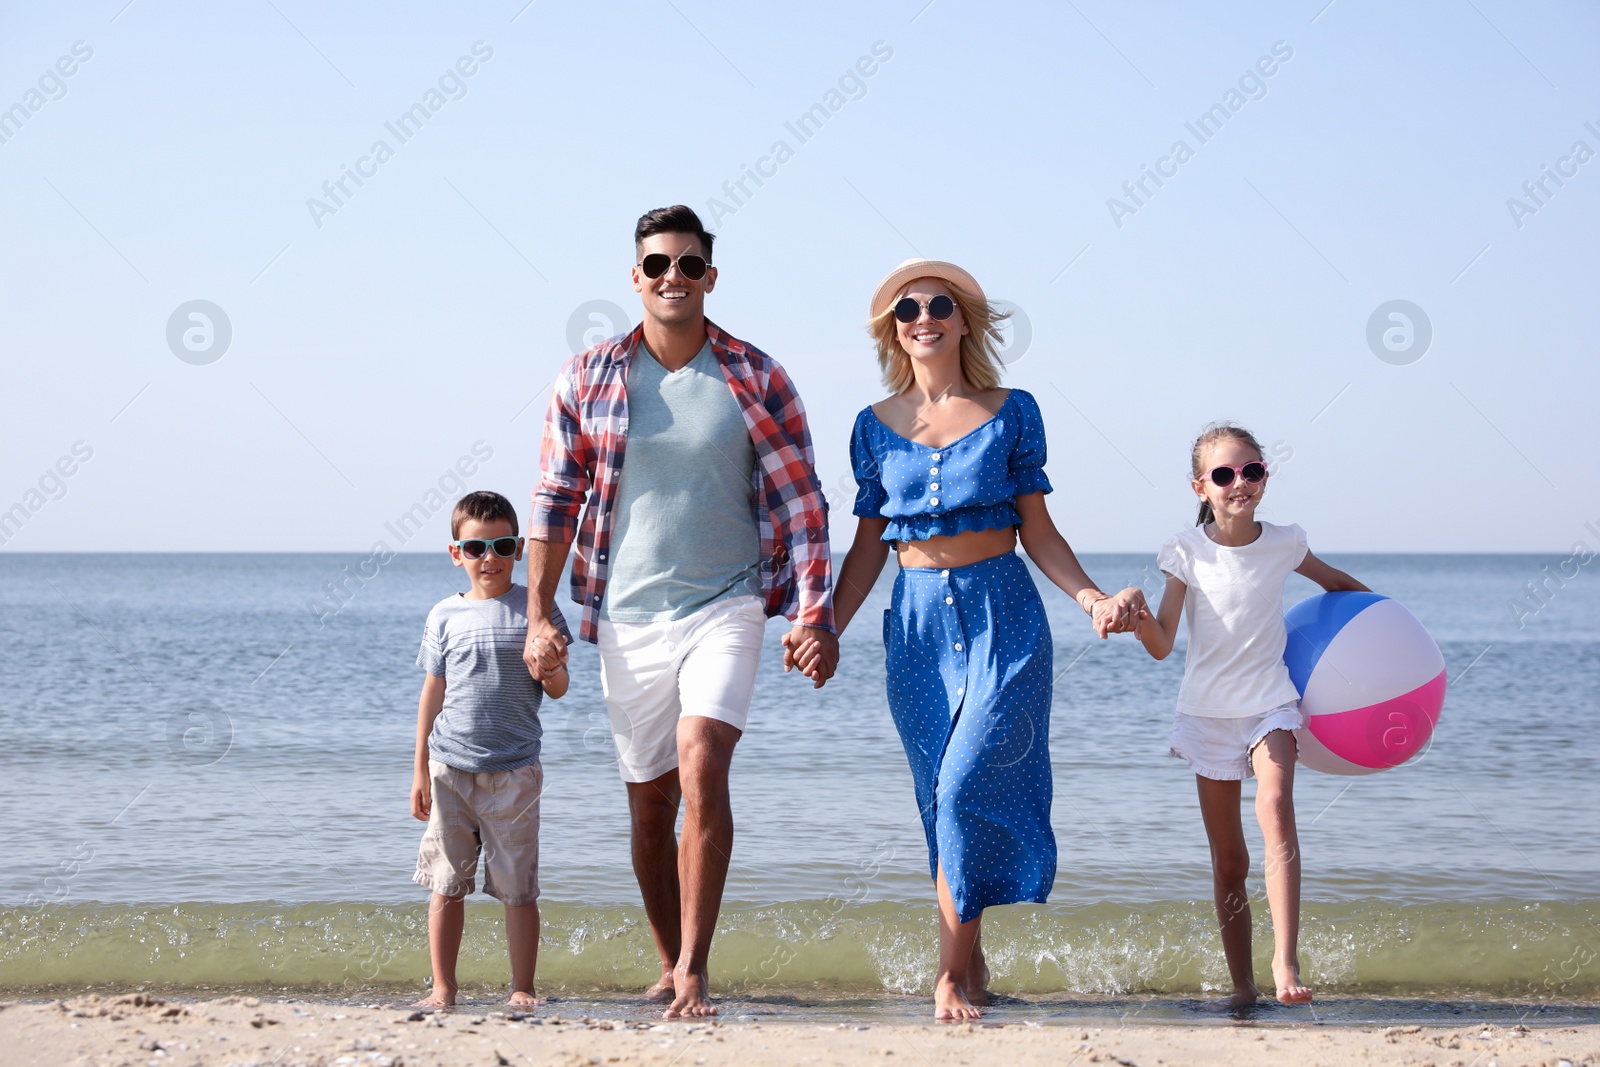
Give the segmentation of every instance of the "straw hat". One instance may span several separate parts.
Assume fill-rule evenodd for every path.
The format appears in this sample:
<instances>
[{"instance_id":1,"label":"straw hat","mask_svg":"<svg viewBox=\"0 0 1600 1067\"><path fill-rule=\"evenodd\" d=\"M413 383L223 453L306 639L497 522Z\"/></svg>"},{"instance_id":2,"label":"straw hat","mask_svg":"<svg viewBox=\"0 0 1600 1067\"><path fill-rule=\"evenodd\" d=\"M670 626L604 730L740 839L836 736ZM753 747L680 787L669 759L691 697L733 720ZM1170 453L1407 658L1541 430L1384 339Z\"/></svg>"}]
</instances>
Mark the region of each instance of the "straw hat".
<instances>
[{"instance_id":1,"label":"straw hat","mask_svg":"<svg viewBox=\"0 0 1600 1067\"><path fill-rule=\"evenodd\" d=\"M920 278L935 278L956 285L986 302L983 290L972 276L960 267L946 261L918 258L903 261L878 284L872 296L869 319L875 319L889 307L896 294L908 283Z\"/></svg>"}]
</instances>

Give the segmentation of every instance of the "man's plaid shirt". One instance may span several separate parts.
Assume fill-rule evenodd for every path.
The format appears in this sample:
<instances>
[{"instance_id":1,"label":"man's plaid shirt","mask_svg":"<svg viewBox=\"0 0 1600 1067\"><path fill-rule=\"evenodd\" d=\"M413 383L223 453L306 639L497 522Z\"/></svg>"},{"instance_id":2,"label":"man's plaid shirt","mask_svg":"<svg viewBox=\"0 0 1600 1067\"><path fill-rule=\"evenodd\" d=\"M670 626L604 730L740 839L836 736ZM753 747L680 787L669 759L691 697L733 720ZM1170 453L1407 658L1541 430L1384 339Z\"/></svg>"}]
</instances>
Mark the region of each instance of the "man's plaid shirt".
<instances>
[{"instance_id":1,"label":"man's plaid shirt","mask_svg":"<svg viewBox=\"0 0 1600 1067\"><path fill-rule=\"evenodd\" d=\"M540 481L533 498L533 516L527 536L537 540L566 543L576 540L571 577L572 600L582 605L581 639L597 642L599 615L610 565L613 514L627 444L628 412L626 384L629 366L644 342L642 327L610 339L567 361L556 381L544 424ZM725 333L708 320L706 326L712 349L748 427L759 459L754 474L763 584L767 616L782 615L804 625L832 631L831 568L826 505L815 473L812 446L801 401L786 373L774 359ZM684 537L692 541L696 531L685 528Z\"/></svg>"}]
</instances>

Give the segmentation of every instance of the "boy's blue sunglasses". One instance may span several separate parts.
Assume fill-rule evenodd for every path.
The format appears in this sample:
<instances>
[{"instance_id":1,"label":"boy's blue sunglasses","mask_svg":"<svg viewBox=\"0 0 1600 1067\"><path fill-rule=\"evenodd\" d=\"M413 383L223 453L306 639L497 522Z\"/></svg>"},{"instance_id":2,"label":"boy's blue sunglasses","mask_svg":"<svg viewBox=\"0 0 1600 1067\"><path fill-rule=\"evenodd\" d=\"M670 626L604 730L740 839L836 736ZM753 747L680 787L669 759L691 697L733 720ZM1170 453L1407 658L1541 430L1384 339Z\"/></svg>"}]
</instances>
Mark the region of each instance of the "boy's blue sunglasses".
<instances>
[{"instance_id":1,"label":"boy's blue sunglasses","mask_svg":"<svg viewBox=\"0 0 1600 1067\"><path fill-rule=\"evenodd\" d=\"M521 538L512 536L497 538L490 540L474 538L455 540L452 544L459 549L465 557L474 560L483 558L491 549L496 556L504 558L512 557L516 554Z\"/></svg>"}]
</instances>

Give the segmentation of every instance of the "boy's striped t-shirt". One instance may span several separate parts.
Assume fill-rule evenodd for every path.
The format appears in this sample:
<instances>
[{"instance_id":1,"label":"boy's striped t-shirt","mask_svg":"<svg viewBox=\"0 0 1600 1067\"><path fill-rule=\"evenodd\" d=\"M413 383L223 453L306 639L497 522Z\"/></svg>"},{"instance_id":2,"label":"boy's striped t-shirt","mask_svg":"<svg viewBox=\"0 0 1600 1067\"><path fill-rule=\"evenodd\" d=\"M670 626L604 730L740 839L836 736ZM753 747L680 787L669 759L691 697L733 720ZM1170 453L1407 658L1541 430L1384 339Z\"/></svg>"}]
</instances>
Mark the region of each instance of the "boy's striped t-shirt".
<instances>
[{"instance_id":1,"label":"boy's striped t-shirt","mask_svg":"<svg viewBox=\"0 0 1600 1067\"><path fill-rule=\"evenodd\" d=\"M534 763L540 757L542 729L538 714L543 695L542 685L533 679L522 657L527 635L527 587L514 583L506 594L487 600L471 600L458 593L437 603L429 613L417 662L428 674L445 677L445 700L427 741L431 758L466 772L506 771ZM570 632L559 608L552 605L552 620L570 643Z\"/></svg>"}]
</instances>

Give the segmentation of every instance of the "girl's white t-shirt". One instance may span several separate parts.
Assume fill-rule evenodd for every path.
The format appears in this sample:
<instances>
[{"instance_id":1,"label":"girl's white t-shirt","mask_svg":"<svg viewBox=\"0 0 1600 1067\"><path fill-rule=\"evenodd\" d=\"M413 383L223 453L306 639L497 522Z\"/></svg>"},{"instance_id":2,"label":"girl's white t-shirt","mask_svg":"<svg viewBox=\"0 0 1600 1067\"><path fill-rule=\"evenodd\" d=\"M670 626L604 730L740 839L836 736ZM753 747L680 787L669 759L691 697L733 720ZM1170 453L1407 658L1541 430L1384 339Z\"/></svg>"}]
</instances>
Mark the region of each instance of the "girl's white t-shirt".
<instances>
[{"instance_id":1,"label":"girl's white t-shirt","mask_svg":"<svg viewBox=\"0 0 1600 1067\"><path fill-rule=\"evenodd\" d=\"M1236 718L1259 714L1300 700L1283 659L1287 639L1283 613L1283 592L1288 576L1300 565L1308 551L1306 533L1297 525L1280 526L1263 521L1257 540L1240 548L1219 545L1199 526L1181 532L1163 546L1157 560L1161 571L1184 582L1188 641L1185 671L1177 702L1180 713L1203 717Z\"/></svg>"}]
</instances>

